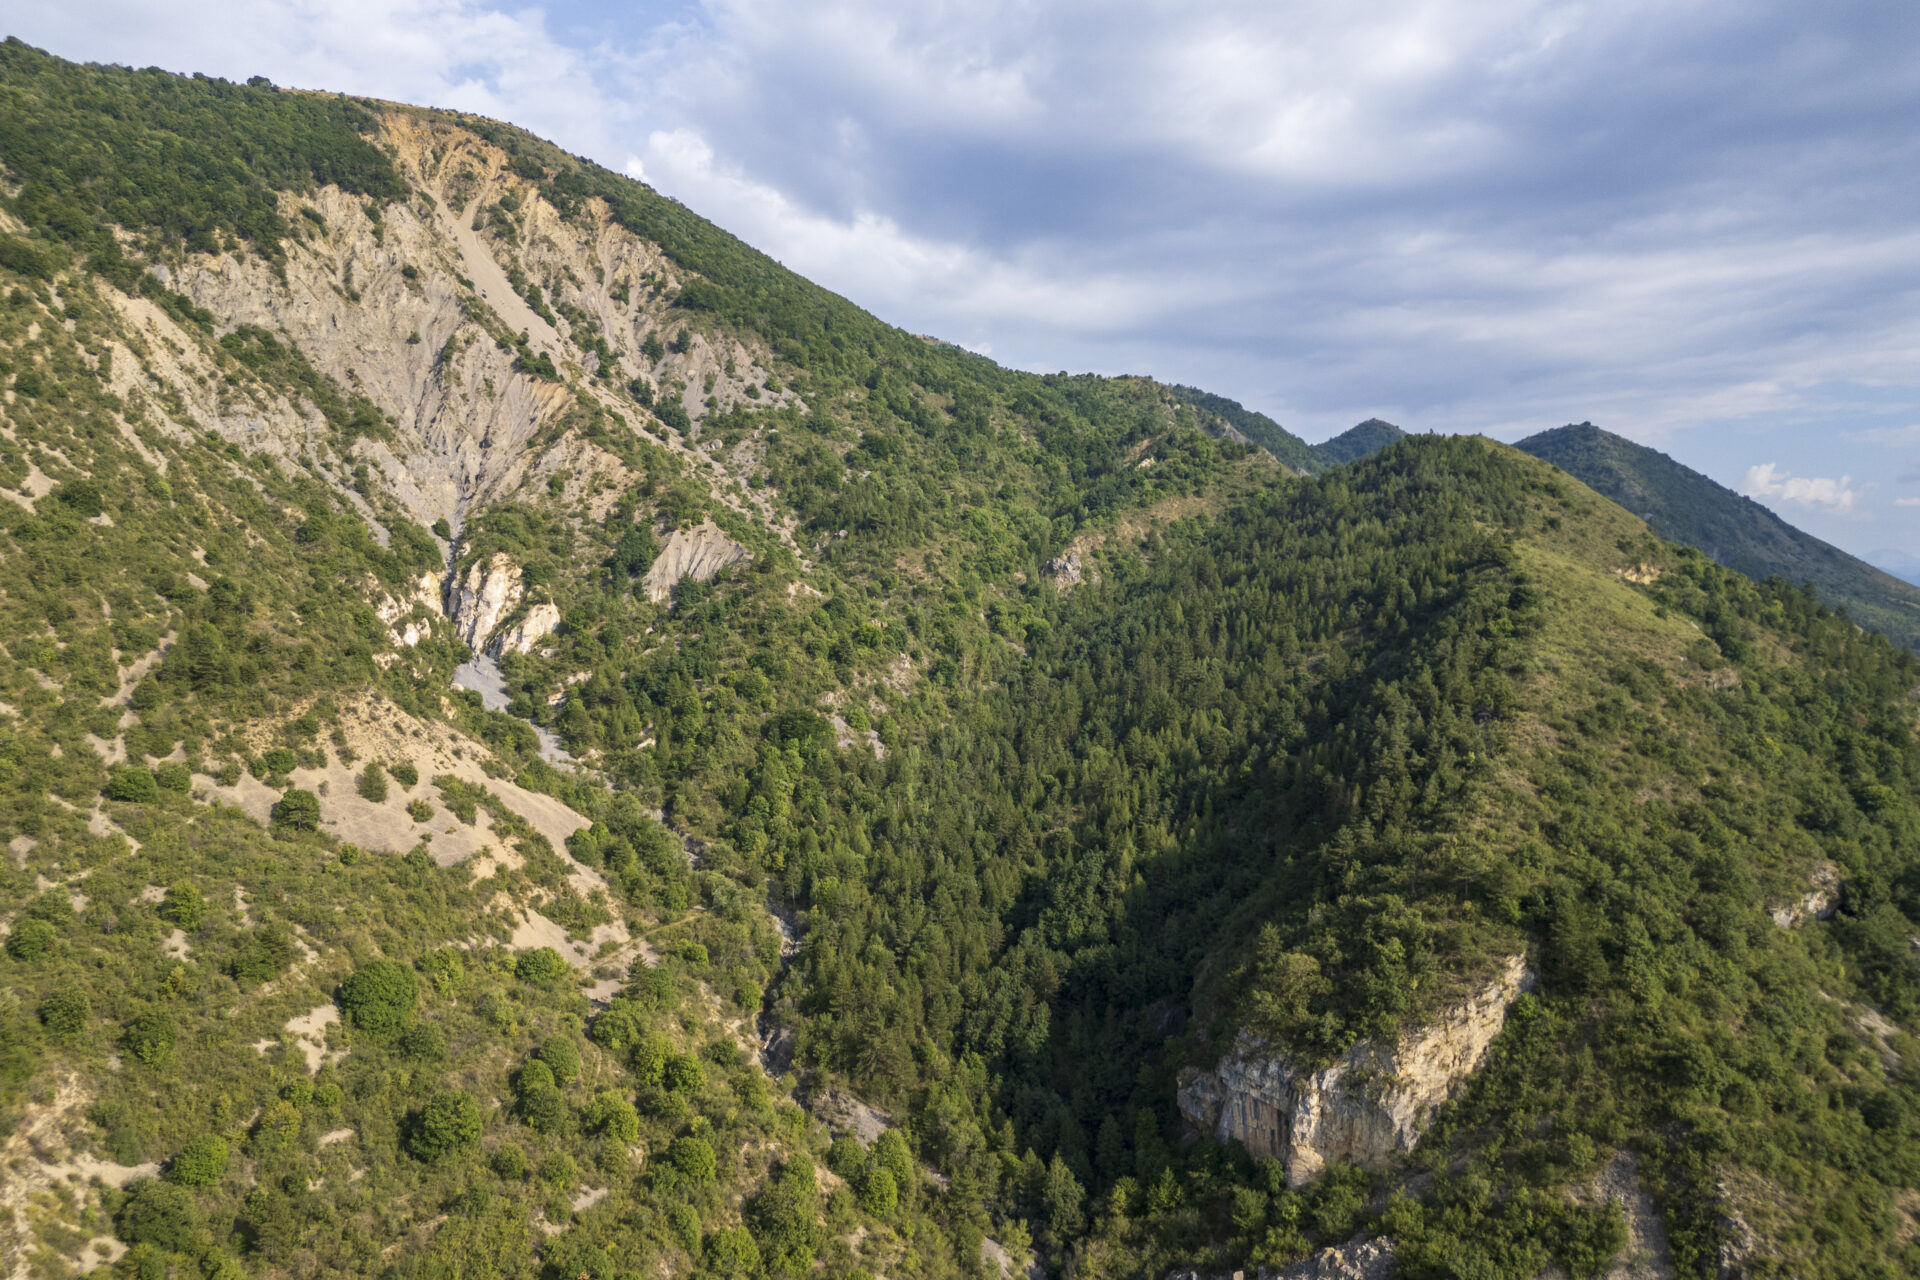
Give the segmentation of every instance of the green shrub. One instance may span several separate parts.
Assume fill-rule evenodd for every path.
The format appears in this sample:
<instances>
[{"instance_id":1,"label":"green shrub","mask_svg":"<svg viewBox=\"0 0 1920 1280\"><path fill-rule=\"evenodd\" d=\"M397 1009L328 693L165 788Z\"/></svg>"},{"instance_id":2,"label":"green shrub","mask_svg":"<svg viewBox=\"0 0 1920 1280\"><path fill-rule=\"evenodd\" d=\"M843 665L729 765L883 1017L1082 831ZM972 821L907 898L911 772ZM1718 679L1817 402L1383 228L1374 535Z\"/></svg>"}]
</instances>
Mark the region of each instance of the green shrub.
<instances>
[{"instance_id":1,"label":"green shrub","mask_svg":"<svg viewBox=\"0 0 1920 1280\"><path fill-rule=\"evenodd\" d=\"M523 953L516 959L515 970L516 977L523 981L543 984L552 982L569 972L569 966L556 949L549 947L541 947Z\"/></svg>"},{"instance_id":2,"label":"green shrub","mask_svg":"<svg viewBox=\"0 0 1920 1280\"><path fill-rule=\"evenodd\" d=\"M914 1158L904 1136L898 1129L887 1129L875 1140L869 1162L870 1166L887 1170L893 1177L897 1188L904 1190L913 1185L916 1174Z\"/></svg>"},{"instance_id":3,"label":"green shrub","mask_svg":"<svg viewBox=\"0 0 1920 1280\"><path fill-rule=\"evenodd\" d=\"M454 994L465 982L465 964L458 949L451 947L443 947L428 953L417 962L417 966L426 976L437 994L444 996Z\"/></svg>"},{"instance_id":4,"label":"green shrub","mask_svg":"<svg viewBox=\"0 0 1920 1280\"><path fill-rule=\"evenodd\" d=\"M514 1077L513 1086L517 1094L523 1095L534 1089L556 1087L556 1081L551 1067L543 1061L536 1058L523 1065Z\"/></svg>"},{"instance_id":5,"label":"green shrub","mask_svg":"<svg viewBox=\"0 0 1920 1280\"><path fill-rule=\"evenodd\" d=\"M879 1218L890 1217L896 1210L898 1203L898 1185L892 1173L885 1168L875 1167L869 1169L860 1185L859 1197L860 1205L867 1212Z\"/></svg>"},{"instance_id":6,"label":"green shrub","mask_svg":"<svg viewBox=\"0 0 1920 1280\"><path fill-rule=\"evenodd\" d=\"M278 776L290 773L297 763L297 756L291 748L279 747L268 750L261 758L261 766L267 776Z\"/></svg>"},{"instance_id":7,"label":"green shrub","mask_svg":"<svg viewBox=\"0 0 1920 1280\"><path fill-rule=\"evenodd\" d=\"M616 1004L595 1018L588 1031L589 1037L602 1047L615 1054L625 1053L639 1038L642 1028L631 1008Z\"/></svg>"},{"instance_id":8,"label":"green shrub","mask_svg":"<svg viewBox=\"0 0 1920 1280\"><path fill-rule=\"evenodd\" d=\"M434 812L432 805L423 798L410 801L407 807L407 812L412 821L419 823L426 823L432 819Z\"/></svg>"},{"instance_id":9,"label":"green shrub","mask_svg":"<svg viewBox=\"0 0 1920 1280\"><path fill-rule=\"evenodd\" d=\"M181 882L169 887L157 913L164 919L187 933L196 932L204 918L206 907L205 900L196 887L189 883Z\"/></svg>"},{"instance_id":10,"label":"green shrub","mask_svg":"<svg viewBox=\"0 0 1920 1280\"><path fill-rule=\"evenodd\" d=\"M559 1151L543 1160L535 1174L536 1181L547 1190L563 1193L570 1191L578 1183L579 1167L569 1154Z\"/></svg>"},{"instance_id":11,"label":"green shrub","mask_svg":"<svg viewBox=\"0 0 1920 1280\"><path fill-rule=\"evenodd\" d=\"M752 1235L743 1227L735 1226L720 1229L707 1236L702 1254L707 1270L715 1276L735 1280L745 1280L758 1274L761 1266L761 1253Z\"/></svg>"},{"instance_id":12,"label":"green shrub","mask_svg":"<svg viewBox=\"0 0 1920 1280\"><path fill-rule=\"evenodd\" d=\"M91 1012L90 1004L84 992L78 988L68 987L56 992L40 1003L37 1013L49 1036L57 1040L71 1039L84 1031Z\"/></svg>"},{"instance_id":13,"label":"green shrub","mask_svg":"<svg viewBox=\"0 0 1920 1280\"><path fill-rule=\"evenodd\" d=\"M339 1005L349 1022L358 1029L380 1036L395 1034L410 1025L418 997L418 990L412 973L406 967L392 961L375 960L359 968L340 985Z\"/></svg>"},{"instance_id":14,"label":"green shrub","mask_svg":"<svg viewBox=\"0 0 1920 1280\"><path fill-rule=\"evenodd\" d=\"M240 982L258 984L270 981L280 976L291 966L296 954L295 942L291 929L279 922L273 922L251 931L241 940L227 966L229 973Z\"/></svg>"},{"instance_id":15,"label":"green shrub","mask_svg":"<svg viewBox=\"0 0 1920 1280\"><path fill-rule=\"evenodd\" d=\"M546 1039L538 1049L539 1059L550 1068L557 1084L564 1085L569 1084L578 1076L580 1068L580 1054L576 1045L568 1036L557 1034Z\"/></svg>"},{"instance_id":16,"label":"green shrub","mask_svg":"<svg viewBox=\"0 0 1920 1280\"><path fill-rule=\"evenodd\" d=\"M834 1174L851 1183L857 1182L864 1171L867 1161L867 1152L858 1140L850 1135L843 1135L833 1141L826 1156L827 1167Z\"/></svg>"},{"instance_id":17,"label":"green shrub","mask_svg":"<svg viewBox=\"0 0 1920 1280\"><path fill-rule=\"evenodd\" d=\"M43 919L25 918L16 922L5 943L6 952L17 961L30 962L39 959L48 949L56 935L55 927Z\"/></svg>"},{"instance_id":18,"label":"green shrub","mask_svg":"<svg viewBox=\"0 0 1920 1280\"><path fill-rule=\"evenodd\" d=\"M685 1179L701 1185L714 1183L717 1175L717 1160L712 1146L702 1138L689 1136L676 1139L670 1144L667 1154L668 1164Z\"/></svg>"},{"instance_id":19,"label":"green shrub","mask_svg":"<svg viewBox=\"0 0 1920 1280\"><path fill-rule=\"evenodd\" d=\"M506 1181L519 1181L525 1179L527 1172L527 1165L524 1150L518 1146L510 1143L501 1146L491 1156L489 1164L495 1174Z\"/></svg>"},{"instance_id":20,"label":"green shrub","mask_svg":"<svg viewBox=\"0 0 1920 1280\"><path fill-rule=\"evenodd\" d=\"M370 802L381 803L387 799L389 792L386 772L378 762L369 762L358 777L357 790L359 795Z\"/></svg>"},{"instance_id":21,"label":"green shrub","mask_svg":"<svg viewBox=\"0 0 1920 1280\"><path fill-rule=\"evenodd\" d=\"M319 829L321 815L318 800L313 792L302 789L293 789L286 792L271 810L271 825L276 831L313 832Z\"/></svg>"},{"instance_id":22,"label":"green shrub","mask_svg":"<svg viewBox=\"0 0 1920 1280\"><path fill-rule=\"evenodd\" d=\"M666 1088L675 1093L697 1093L705 1086L705 1072L698 1058L692 1054L674 1054L665 1064L662 1079Z\"/></svg>"},{"instance_id":23,"label":"green shrub","mask_svg":"<svg viewBox=\"0 0 1920 1280\"><path fill-rule=\"evenodd\" d=\"M444 1060L447 1050L446 1035L436 1026L430 1023L419 1023L404 1032L395 1043L396 1051L406 1058L424 1062L437 1062Z\"/></svg>"},{"instance_id":24,"label":"green shrub","mask_svg":"<svg viewBox=\"0 0 1920 1280\"><path fill-rule=\"evenodd\" d=\"M517 1109L524 1121L537 1132L551 1135L561 1133L566 1128L567 1108L564 1097L558 1088L551 1084L536 1084L522 1088Z\"/></svg>"},{"instance_id":25,"label":"green shrub","mask_svg":"<svg viewBox=\"0 0 1920 1280\"><path fill-rule=\"evenodd\" d=\"M164 761L155 766L152 772L155 781L161 790L183 795L187 794L191 791L192 779L191 771L185 763Z\"/></svg>"},{"instance_id":26,"label":"green shrub","mask_svg":"<svg viewBox=\"0 0 1920 1280\"><path fill-rule=\"evenodd\" d=\"M125 1042L129 1052L139 1061L149 1066L155 1066L167 1058L176 1043L178 1030L173 1018L163 1010L151 1010L137 1016L125 1029Z\"/></svg>"},{"instance_id":27,"label":"green shrub","mask_svg":"<svg viewBox=\"0 0 1920 1280\"><path fill-rule=\"evenodd\" d=\"M394 780L400 783L403 788L410 790L419 782L419 774L417 768L411 761L403 761L388 765L388 772Z\"/></svg>"},{"instance_id":28,"label":"green shrub","mask_svg":"<svg viewBox=\"0 0 1920 1280\"><path fill-rule=\"evenodd\" d=\"M482 1118L479 1106L474 1096L463 1091L454 1090L437 1093L415 1116L407 1138L409 1150L419 1159L431 1163L477 1145L482 1129Z\"/></svg>"},{"instance_id":29,"label":"green shrub","mask_svg":"<svg viewBox=\"0 0 1920 1280\"><path fill-rule=\"evenodd\" d=\"M583 1111L583 1120L589 1130L610 1137L623 1144L633 1144L639 1138L639 1117L632 1103L615 1092L601 1090Z\"/></svg>"},{"instance_id":30,"label":"green shrub","mask_svg":"<svg viewBox=\"0 0 1920 1280\"><path fill-rule=\"evenodd\" d=\"M229 1158L229 1149L225 1140L216 1134L204 1134L193 1139L168 1164L163 1176L169 1181L192 1187L209 1186L219 1181L226 1171Z\"/></svg>"},{"instance_id":31,"label":"green shrub","mask_svg":"<svg viewBox=\"0 0 1920 1280\"><path fill-rule=\"evenodd\" d=\"M193 1197L184 1187L160 1180L144 1179L136 1183L115 1217L116 1235L129 1245L148 1244L173 1252L184 1252L196 1243L201 1233L201 1215Z\"/></svg>"},{"instance_id":32,"label":"green shrub","mask_svg":"<svg viewBox=\"0 0 1920 1280\"><path fill-rule=\"evenodd\" d=\"M122 767L114 770L103 789L103 793L107 799L126 803L150 803L158 799L158 789L154 775L146 769L137 767Z\"/></svg>"}]
</instances>

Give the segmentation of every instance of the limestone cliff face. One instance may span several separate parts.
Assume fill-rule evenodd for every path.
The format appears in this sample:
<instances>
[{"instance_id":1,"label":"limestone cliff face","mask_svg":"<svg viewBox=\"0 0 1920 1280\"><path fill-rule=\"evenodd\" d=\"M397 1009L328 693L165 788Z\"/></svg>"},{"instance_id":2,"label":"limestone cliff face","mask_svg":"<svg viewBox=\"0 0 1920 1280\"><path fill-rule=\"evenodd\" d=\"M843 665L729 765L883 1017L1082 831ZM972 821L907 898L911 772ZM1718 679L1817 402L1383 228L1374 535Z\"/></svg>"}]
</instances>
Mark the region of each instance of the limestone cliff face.
<instances>
[{"instance_id":1,"label":"limestone cliff face","mask_svg":"<svg viewBox=\"0 0 1920 1280\"><path fill-rule=\"evenodd\" d=\"M537 602L520 611L526 594L519 565L502 552L484 560L475 560L463 575L455 574L448 587L449 612L458 635L473 651L497 658L507 652L525 653L559 626L560 612L553 603Z\"/></svg>"},{"instance_id":2,"label":"limestone cliff face","mask_svg":"<svg viewBox=\"0 0 1920 1280\"><path fill-rule=\"evenodd\" d=\"M674 585L686 578L704 582L729 565L750 558L750 553L709 521L689 530L677 530L670 535L645 576L644 585L650 601L659 602L668 599Z\"/></svg>"},{"instance_id":3,"label":"limestone cliff face","mask_svg":"<svg viewBox=\"0 0 1920 1280\"><path fill-rule=\"evenodd\" d=\"M493 649L496 655L508 652L527 653L541 640L557 629L561 615L556 605L543 602L531 606L521 618L508 624L496 638Z\"/></svg>"},{"instance_id":4,"label":"limestone cliff face","mask_svg":"<svg viewBox=\"0 0 1920 1280\"><path fill-rule=\"evenodd\" d=\"M1278 1157L1285 1164L1290 1185L1304 1185L1329 1162L1350 1162L1378 1170L1413 1146L1438 1107L1482 1065L1515 997L1535 986L1536 976L1521 956L1513 956L1473 995L1424 1027L1405 1033L1392 1043L1359 1041L1331 1065L1316 1071L1303 1071L1246 1036L1211 1072L1189 1068L1182 1076L1178 1102L1185 1120L1222 1141L1237 1137L1255 1157Z\"/></svg>"},{"instance_id":5,"label":"limestone cliff face","mask_svg":"<svg viewBox=\"0 0 1920 1280\"><path fill-rule=\"evenodd\" d=\"M501 622L518 606L524 594L520 568L505 554L497 554L486 560L472 562L463 577L456 576L449 588L449 612L460 638L476 652L485 652Z\"/></svg>"}]
</instances>

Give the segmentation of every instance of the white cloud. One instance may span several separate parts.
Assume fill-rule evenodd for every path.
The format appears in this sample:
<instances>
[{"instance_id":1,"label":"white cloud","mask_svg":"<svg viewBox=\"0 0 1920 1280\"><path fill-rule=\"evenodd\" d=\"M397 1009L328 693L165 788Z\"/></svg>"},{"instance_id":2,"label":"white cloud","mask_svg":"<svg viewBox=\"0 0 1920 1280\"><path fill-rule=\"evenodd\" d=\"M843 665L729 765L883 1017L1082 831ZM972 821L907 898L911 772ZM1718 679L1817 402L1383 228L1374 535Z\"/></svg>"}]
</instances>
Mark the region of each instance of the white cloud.
<instances>
[{"instance_id":1,"label":"white cloud","mask_svg":"<svg viewBox=\"0 0 1920 1280\"><path fill-rule=\"evenodd\" d=\"M1847 432L1845 437L1851 441L1873 444L1892 445L1909 445L1920 443L1920 423L1897 427L1876 427Z\"/></svg>"},{"instance_id":2,"label":"white cloud","mask_svg":"<svg viewBox=\"0 0 1920 1280\"><path fill-rule=\"evenodd\" d=\"M1920 507L1920 497L1901 497L1895 499L1895 505L1901 507Z\"/></svg>"},{"instance_id":3,"label":"white cloud","mask_svg":"<svg viewBox=\"0 0 1920 1280\"><path fill-rule=\"evenodd\" d=\"M1776 500L1843 511L1853 507L1858 492L1851 487L1851 478L1798 477L1780 473L1775 463L1766 463L1749 467L1741 492L1751 498Z\"/></svg>"}]
</instances>

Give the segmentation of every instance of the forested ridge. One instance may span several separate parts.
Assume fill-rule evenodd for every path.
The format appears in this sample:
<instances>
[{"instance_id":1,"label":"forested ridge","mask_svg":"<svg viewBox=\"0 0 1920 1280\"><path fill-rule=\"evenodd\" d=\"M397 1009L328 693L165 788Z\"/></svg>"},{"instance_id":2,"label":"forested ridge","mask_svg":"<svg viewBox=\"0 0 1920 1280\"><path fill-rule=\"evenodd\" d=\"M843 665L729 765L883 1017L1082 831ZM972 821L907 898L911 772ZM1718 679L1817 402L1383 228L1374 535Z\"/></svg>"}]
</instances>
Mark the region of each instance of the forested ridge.
<instances>
[{"instance_id":1,"label":"forested ridge","mask_svg":"<svg viewBox=\"0 0 1920 1280\"><path fill-rule=\"evenodd\" d=\"M1656 451L1585 423L1547 430L1518 442L1518 447L1563 468L1644 519L1663 536L1698 547L1718 561L1758 579L1776 574L1796 582L1812 582L1829 602L1847 607L1856 620L1910 646L1920 639L1920 590L1789 524L1763 506Z\"/></svg>"},{"instance_id":2,"label":"forested ridge","mask_svg":"<svg viewBox=\"0 0 1920 1280\"><path fill-rule=\"evenodd\" d=\"M493 121L315 94L66 63L10 41L0 51L0 839L0 1127L16 1224L0 1262L56 1277L98 1260L128 1276L988 1277L1002 1254L1072 1278L1282 1267L1363 1235L1391 1239L1397 1276L1601 1275L1628 1240L1620 1203L1593 1189L1623 1167L1651 1197L1675 1275L1892 1276L1918 1272L1920 1010L1920 661L1795 584L1726 570L1534 457L1479 438L1407 438L1305 477L1210 431L1205 395L1137 379L1023 375L885 326L648 190ZM1306 1069L1427 1026L1518 954L1540 979L1412 1153L1381 1168L1335 1165L1305 1185L1180 1120L1177 1079L1249 1042ZM408 342L440 388L477 349L467 413L531 403L519 486L431 521L403 468L434 441L374 375L227 307L241 278L307 282L326 253L343 260L319 297L341 315L448 300L450 335ZM558 626L499 655L507 711L450 682L471 657L432 589L499 560ZM432 227L457 215L558 340L513 333ZM648 573L697 529L743 554L650 595ZM562 262L548 246L577 231L601 256Z\"/></svg>"}]
</instances>

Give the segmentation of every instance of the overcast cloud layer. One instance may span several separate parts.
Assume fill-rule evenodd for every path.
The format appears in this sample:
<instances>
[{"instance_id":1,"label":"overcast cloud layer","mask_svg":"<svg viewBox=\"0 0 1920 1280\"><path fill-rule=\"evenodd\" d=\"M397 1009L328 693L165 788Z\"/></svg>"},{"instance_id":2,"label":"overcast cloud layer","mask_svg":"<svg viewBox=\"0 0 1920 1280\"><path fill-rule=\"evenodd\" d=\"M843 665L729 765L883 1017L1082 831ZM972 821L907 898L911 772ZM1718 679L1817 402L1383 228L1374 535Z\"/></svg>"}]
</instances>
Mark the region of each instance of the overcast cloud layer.
<instances>
[{"instance_id":1,"label":"overcast cloud layer","mask_svg":"<svg viewBox=\"0 0 1920 1280\"><path fill-rule=\"evenodd\" d=\"M1563 3L1556 0L1348 0L1344 3L884 3L880 0L492 7L477 0L257 0L163 7L148 0L15 0L5 28L64 57L153 65L455 107L508 119L648 182L894 323L959 341L1017 367L1147 373L1229 394L1315 440L1376 414L1415 430L1480 430L1506 438L1585 419L1662 448L1855 552L1920 550L1920 6L1883 0Z\"/></svg>"}]
</instances>

